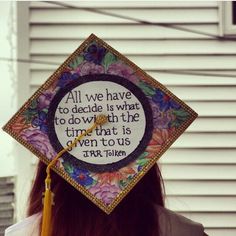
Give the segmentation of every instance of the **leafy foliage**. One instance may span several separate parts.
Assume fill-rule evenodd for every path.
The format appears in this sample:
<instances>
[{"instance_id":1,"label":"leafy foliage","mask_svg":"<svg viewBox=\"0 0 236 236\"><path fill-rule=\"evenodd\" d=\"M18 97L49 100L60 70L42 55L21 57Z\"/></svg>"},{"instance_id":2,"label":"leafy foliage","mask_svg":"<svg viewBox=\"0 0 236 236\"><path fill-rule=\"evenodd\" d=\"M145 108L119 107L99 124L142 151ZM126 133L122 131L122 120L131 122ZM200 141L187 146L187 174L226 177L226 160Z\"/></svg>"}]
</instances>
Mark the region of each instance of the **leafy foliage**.
<instances>
[{"instance_id":1,"label":"leafy foliage","mask_svg":"<svg viewBox=\"0 0 236 236\"><path fill-rule=\"evenodd\" d=\"M69 67L71 67L74 71L84 60L83 56L78 56L73 60L72 61L69 65Z\"/></svg>"},{"instance_id":2,"label":"leafy foliage","mask_svg":"<svg viewBox=\"0 0 236 236\"><path fill-rule=\"evenodd\" d=\"M171 127L179 127L187 118L188 120L189 114L189 113L182 108L181 108L177 110L173 110L173 115L175 115L175 119L171 122Z\"/></svg>"},{"instance_id":3,"label":"leafy foliage","mask_svg":"<svg viewBox=\"0 0 236 236\"><path fill-rule=\"evenodd\" d=\"M105 70L106 71L109 66L117 61L117 57L113 54L111 52L107 52L105 56L102 61L102 65L104 66Z\"/></svg>"}]
</instances>

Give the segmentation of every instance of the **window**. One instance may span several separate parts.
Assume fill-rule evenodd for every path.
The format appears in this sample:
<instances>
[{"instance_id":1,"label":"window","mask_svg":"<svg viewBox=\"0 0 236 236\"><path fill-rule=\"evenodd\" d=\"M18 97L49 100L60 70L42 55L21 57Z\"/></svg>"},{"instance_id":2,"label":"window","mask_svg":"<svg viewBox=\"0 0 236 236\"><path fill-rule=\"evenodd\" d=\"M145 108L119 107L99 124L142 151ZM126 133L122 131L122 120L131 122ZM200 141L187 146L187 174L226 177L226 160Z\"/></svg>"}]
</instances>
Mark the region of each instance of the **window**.
<instances>
[{"instance_id":1,"label":"window","mask_svg":"<svg viewBox=\"0 0 236 236\"><path fill-rule=\"evenodd\" d=\"M234 1L225 1L227 2L222 2L223 6L222 7L222 19L223 25L222 23L223 30L223 34L229 36L236 36L236 2Z\"/></svg>"}]
</instances>

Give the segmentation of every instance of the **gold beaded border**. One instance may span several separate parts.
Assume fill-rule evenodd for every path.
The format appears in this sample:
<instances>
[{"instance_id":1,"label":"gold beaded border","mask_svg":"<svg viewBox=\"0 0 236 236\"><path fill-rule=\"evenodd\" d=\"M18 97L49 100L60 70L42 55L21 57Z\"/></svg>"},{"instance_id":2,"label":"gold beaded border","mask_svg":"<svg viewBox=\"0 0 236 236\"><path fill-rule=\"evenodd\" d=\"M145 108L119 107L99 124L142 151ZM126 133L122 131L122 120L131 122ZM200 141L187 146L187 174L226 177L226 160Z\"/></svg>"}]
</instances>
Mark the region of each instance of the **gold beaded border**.
<instances>
[{"instance_id":1,"label":"gold beaded border","mask_svg":"<svg viewBox=\"0 0 236 236\"><path fill-rule=\"evenodd\" d=\"M138 175L134 177L127 187L120 192L114 200L109 206L105 205L102 201L98 199L85 188L73 180L67 173L56 167L51 168L74 187L78 190L95 204L101 209L109 215L113 210L119 203L131 190L139 181L143 176L156 162L173 143L196 118L198 114L193 110L181 100L172 93L163 85L157 81L128 59L105 42L93 34L91 34L61 65L37 91L31 96L19 110L7 123L2 129L9 134L20 143L28 149L37 156L38 156L40 160L47 164L49 163L48 159L43 155L36 149L31 145L24 140L17 134L11 130L11 126L16 120L21 113L25 111L33 100L41 95L43 91L49 88L59 77L63 71L74 58L81 54L82 51L92 42L96 41L100 45L106 48L124 62L132 68L136 74L140 77L147 83L154 87L159 88L180 104L190 115L189 119L183 123L169 139L165 143L160 151L156 153L154 158L150 159L150 160L138 174Z\"/></svg>"}]
</instances>

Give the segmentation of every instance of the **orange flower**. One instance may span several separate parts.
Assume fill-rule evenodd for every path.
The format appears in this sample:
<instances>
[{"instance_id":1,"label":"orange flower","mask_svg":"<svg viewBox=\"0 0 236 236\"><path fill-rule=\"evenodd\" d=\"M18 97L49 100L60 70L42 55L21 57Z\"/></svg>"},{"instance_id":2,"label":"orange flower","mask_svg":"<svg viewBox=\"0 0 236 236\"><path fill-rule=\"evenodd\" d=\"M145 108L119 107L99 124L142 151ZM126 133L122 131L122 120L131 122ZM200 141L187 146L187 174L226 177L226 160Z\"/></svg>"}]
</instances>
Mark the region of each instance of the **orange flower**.
<instances>
[{"instance_id":1,"label":"orange flower","mask_svg":"<svg viewBox=\"0 0 236 236\"><path fill-rule=\"evenodd\" d=\"M123 179L125 179L130 175L135 174L135 171L129 166L127 166L122 168L117 171L113 172L107 172L99 174L97 174L97 178L99 182L104 183L109 183L119 181Z\"/></svg>"},{"instance_id":2,"label":"orange flower","mask_svg":"<svg viewBox=\"0 0 236 236\"><path fill-rule=\"evenodd\" d=\"M146 150L149 154L148 153L147 158L153 158L162 147L165 143L170 137L172 133L175 130L169 129L155 129L153 133L153 134L152 138L147 147Z\"/></svg>"},{"instance_id":3,"label":"orange flower","mask_svg":"<svg viewBox=\"0 0 236 236\"><path fill-rule=\"evenodd\" d=\"M10 129L17 134L21 133L23 130L28 128L32 125L31 124L27 124L24 117L22 116L18 116L16 120L14 121L15 122L10 124Z\"/></svg>"}]
</instances>

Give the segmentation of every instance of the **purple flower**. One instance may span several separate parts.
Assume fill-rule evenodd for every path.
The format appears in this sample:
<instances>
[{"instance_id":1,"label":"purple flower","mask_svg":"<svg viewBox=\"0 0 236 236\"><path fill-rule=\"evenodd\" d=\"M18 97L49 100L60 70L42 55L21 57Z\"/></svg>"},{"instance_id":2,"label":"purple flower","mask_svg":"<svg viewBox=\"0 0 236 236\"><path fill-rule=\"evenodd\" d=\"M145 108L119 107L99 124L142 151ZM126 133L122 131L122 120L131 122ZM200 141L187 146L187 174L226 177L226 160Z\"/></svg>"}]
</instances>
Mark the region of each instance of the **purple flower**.
<instances>
[{"instance_id":1,"label":"purple flower","mask_svg":"<svg viewBox=\"0 0 236 236\"><path fill-rule=\"evenodd\" d=\"M157 89L155 94L152 98L153 101L157 104L158 104L158 105L160 109L160 111L164 111L164 112L168 110L174 108L172 109L177 109L181 106L173 100L170 96L166 94L162 91L159 89Z\"/></svg>"},{"instance_id":2,"label":"purple flower","mask_svg":"<svg viewBox=\"0 0 236 236\"><path fill-rule=\"evenodd\" d=\"M95 63L89 62L83 62L78 68L77 66L76 72L82 76L84 75L93 74L100 74L104 73L104 67L100 65L96 65Z\"/></svg>"},{"instance_id":3,"label":"purple flower","mask_svg":"<svg viewBox=\"0 0 236 236\"><path fill-rule=\"evenodd\" d=\"M93 182L93 177L92 179L89 175L89 172L85 170L79 169L73 169L75 170L71 173L71 177L74 179L80 184L84 186L88 186L92 184Z\"/></svg>"},{"instance_id":4,"label":"purple flower","mask_svg":"<svg viewBox=\"0 0 236 236\"><path fill-rule=\"evenodd\" d=\"M106 53L106 49L102 47L100 47L95 44L91 44L87 49L85 53L84 54L85 61L86 60L90 62L94 62L96 64L101 64L102 60Z\"/></svg>"},{"instance_id":5,"label":"purple flower","mask_svg":"<svg viewBox=\"0 0 236 236\"><path fill-rule=\"evenodd\" d=\"M138 78L133 74L135 73L132 68L131 69L128 65L121 63L123 62L117 62L112 64L108 67L107 72L108 74L117 75L125 78L130 80L132 82L136 84L138 83Z\"/></svg>"},{"instance_id":6,"label":"purple flower","mask_svg":"<svg viewBox=\"0 0 236 236\"><path fill-rule=\"evenodd\" d=\"M56 156L56 153L52 147L49 140L47 135L40 130L35 128L30 128L25 130L24 129L21 133L21 136L25 141L29 143L35 148L49 159L51 160L52 159Z\"/></svg>"},{"instance_id":7,"label":"purple flower","mask_svg":"<svg viewBox=\"0 0 236 236\"><path fill-rule=\"evenodd\" d=\"M45 109L43 108L48 108L55 94L56 93L48 90L47 90L41 94L38 98L37 102L38 102L37 108L40 110Z\"/></svg>"},{"instance_id":8,"label":"purple flower","mask_svg":"<svg viewBox=\"0 0 236 236\"><path fill-rule=\"evenodd\" d=\"M80 76L78 75L80 74L74 73L73 74L69 72L65 72L61 74L61 76L58 81L57 86L61 87L62 88L66 86L67 84L76 79Z\"/></svg>"},{"instance_id":9,"label":"purple flower","mask_svg":"<svg viewBox=\"0 0 236 236\"><path fill-rule=\"evenodd\" d=\"M119 187L113 184L105 183L103 184L98 184L88 189L95 197L101 200L107 205L111 204L114 199L120 191L121 191Z\"/></svg>"},{"instance_id":10,"label":"purple flower","mask_svg":"<svg viewBox=\"0 0 236 236\"><path fill-rule=\"evenodd\" d=\"M38 114L38 116L33 119L32 122L32 127L39 127L42 132L47 133L48 129L47 124L47 119L46 121L47 115L48 114L44 111L39 111Z\"/></svg>"},{"instance_id":11,"label":"purple flower","mask_svg":"<svg viewBox=\"0 0 236 236\"><path fill-rule=\"evenodd\" d=\"M162 129L166 129L170 127L171 123L171 121L175 118L169 112L165 112L161 111L160 110L159 106L150 99L150 103L152 110L153 118L153 122L154 128Z\"/></svg>"}]
</instances>

